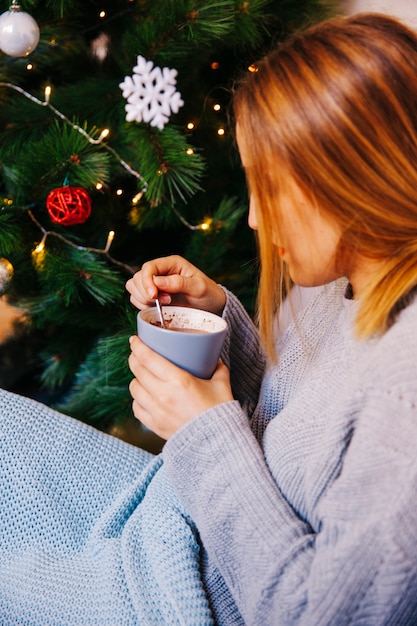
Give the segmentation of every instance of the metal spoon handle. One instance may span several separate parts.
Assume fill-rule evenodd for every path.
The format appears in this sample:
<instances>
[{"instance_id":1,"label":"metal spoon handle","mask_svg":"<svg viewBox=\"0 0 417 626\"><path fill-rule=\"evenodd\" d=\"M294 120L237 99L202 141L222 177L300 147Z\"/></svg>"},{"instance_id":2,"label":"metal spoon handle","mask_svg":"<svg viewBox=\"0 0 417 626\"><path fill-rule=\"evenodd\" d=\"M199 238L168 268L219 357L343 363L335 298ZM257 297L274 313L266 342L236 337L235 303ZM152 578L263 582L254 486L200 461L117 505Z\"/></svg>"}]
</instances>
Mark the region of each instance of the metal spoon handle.
<instances>
[{"instance_id":1,"label":"metal spoon handle","mask_svg":"<svg viewBox=\"0 0 417 626\"><path fill-rule=\"evenodd\" d=\"M166 326L165 321L163 316L162 307L160 303L159 298L156 298L156 305L158 312L162 328L166 328Z\"/></svg>"}]
</instances>

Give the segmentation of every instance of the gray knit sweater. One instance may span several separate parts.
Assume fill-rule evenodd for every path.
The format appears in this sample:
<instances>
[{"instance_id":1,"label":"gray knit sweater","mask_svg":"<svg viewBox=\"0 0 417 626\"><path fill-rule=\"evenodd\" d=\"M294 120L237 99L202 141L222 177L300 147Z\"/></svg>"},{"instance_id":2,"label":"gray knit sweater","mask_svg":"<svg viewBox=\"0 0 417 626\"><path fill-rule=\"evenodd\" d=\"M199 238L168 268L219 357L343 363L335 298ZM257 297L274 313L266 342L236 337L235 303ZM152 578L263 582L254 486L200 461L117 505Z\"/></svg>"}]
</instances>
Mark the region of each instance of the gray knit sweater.
<instances>
[{"instance_id":1,"label":"gray knit sweater","mask_svg":"<svg viewBox=\"0 0 417 626\"><path fill-rule=\"evenodd\" d=\"M197 524L206 553L207 563L205 574L213 606L220 622L261 626L274 625L417 625L417 301L401 312L395 325L381 337L364 342L356 340L353 329L357 302L344 298L345 281L340 281L311 292L296 324L290 324L279 339L279 365L269 369L262 379L256 334L237 302L230 296L225 314L232 326L232 341L228 346L236 401L217 406L194 419L166 444L163 455L169 479ZM240 612L243 623L216 592L215 577L223 576Z\"/></svg>"}]
</instances>

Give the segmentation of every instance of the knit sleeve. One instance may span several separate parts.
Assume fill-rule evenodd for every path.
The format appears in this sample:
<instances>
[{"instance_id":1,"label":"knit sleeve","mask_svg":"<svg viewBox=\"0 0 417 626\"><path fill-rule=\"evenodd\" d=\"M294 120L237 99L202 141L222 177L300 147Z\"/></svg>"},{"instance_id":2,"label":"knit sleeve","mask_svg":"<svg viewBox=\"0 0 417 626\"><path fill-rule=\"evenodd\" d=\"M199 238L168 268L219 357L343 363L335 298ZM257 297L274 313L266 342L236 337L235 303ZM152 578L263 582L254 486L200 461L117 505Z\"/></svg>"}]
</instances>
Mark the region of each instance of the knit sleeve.
<instances>
[{"instance_id":1,"label":"knit sleeve","mask_svg":"<svg viewBox=\"0 0 417 626\"><path fill-rule=\"evenodd\" d=\"M372 447L377 444L377 430L358 433L346 457L342 473L323 498L320 523L314 529L296 513L281 494L268 469L260 449L237 402L232 402L205 413L176 435L177 439L168 441L164 451L164 459L170 481L195 520L205 548L224 578L246 624L276 624L294 626L381 624L400 626L412 623L417 611L417 565L416 561L417 545L416 517L417 459L409 457L405 462L397 440L391 440L391 454L372 463ZM399 436L403 440L409 437L409 450L416 440L417 430L415 424L411 432L409 428ZM389 408L392 418L399 413L396 399ZM369 405L363 410L373 411Z\"/></svg>"},{"instance_id":2,"label":"knit sleeve","mask_svg":"<svg viewBox=\"0 0 417 626\"><path fill-rule=\"evenodd\" d=\"M223 316L229 324L229 331L221 357L230 370L231 384L234 398L238 399L248 416L252 414L257 402L265 366L265 357L260 348L258 331L245 309L236 296L223 287L227 298Z\"/></svg>"}]
</instances>

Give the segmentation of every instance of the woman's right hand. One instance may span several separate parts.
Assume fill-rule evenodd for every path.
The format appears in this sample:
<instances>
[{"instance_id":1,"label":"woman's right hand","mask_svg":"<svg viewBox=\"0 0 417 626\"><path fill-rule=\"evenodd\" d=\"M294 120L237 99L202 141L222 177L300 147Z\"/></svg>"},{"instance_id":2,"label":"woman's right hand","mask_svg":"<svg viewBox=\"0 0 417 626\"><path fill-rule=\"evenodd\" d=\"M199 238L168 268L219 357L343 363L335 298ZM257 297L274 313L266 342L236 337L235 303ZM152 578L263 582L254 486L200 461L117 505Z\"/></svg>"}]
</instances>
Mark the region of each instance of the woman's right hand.
<instances>
[{"instance_id":1,"label":"woman's right hand","mask_svg":"<svg viewBox=\"0 0 417 626\"><path fill-rule=\"evenodd\" d=\"M132 304L140 310L151 305L159 295L161 304L172 304L191 307L206 310L221 315L226 301L225 293L218 284L185 259L177 255L173 255L146 262L142 267L126 284Z\"/></svg>"}]
</instances>

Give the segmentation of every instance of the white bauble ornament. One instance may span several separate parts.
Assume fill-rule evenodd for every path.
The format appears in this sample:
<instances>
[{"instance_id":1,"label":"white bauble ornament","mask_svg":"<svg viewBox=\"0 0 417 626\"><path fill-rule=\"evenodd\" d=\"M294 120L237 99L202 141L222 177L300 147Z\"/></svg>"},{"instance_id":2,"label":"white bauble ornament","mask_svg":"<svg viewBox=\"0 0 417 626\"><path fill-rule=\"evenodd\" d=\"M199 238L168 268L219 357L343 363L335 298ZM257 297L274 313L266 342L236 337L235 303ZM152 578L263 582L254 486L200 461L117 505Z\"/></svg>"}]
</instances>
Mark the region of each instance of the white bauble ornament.
<instances>
[{"instance_id":1,"label":"white bauble ornament","mask_svg":"<svg viewBox=\"0 0 417 626\"><path fill-rule=\"evenodd\" d=\"M30 54L36 47L39 41L40 33L38 25L32 16L25 12L20 11L19 5L13 3L9 10L0 15L0 50L6 54L15 57L24 57Z\"/></svg>"}]
</instances>

